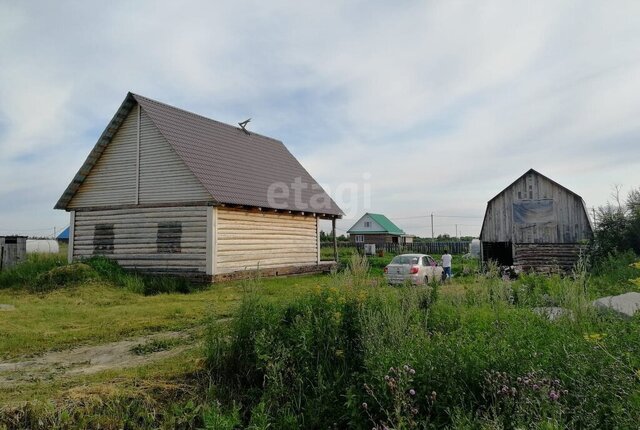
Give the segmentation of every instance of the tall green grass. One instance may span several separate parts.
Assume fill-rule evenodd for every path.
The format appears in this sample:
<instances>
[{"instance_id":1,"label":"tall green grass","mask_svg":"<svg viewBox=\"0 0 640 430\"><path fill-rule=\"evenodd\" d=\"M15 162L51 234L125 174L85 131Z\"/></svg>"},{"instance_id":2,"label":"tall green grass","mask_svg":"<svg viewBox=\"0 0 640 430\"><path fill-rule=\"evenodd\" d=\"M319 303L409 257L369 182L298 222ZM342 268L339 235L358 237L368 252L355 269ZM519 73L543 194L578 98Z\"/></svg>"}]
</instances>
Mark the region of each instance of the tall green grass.
<instances>
[{"instance_id":1,"label":"tall green grass","mask_svg":"<svg viewBox=\"0 0 640 430\"><path fill-rule=\"evenodd\" d=\"M477 276L475 283L458 296L442 295L435 286L391 288L383 287L368 274L368 261L354 255L346 272L334 274L331 285L288 305L267 304L253 296L246 297L228 328L210 323L205 350L217 407L215 415L218 424L227 412L233 425L250 426L257 421L271 428L389 428L400 429L427 428L635 428L640 417L640 315L628 321L594 313L588 304L591 279L582 274L562 278L527 275L517 282L503 281L495 272ZM532 311L533 307L548 304L563 306L572 311L554 322Z\"/></svg>"},{"instance_id":2,"label":"tall green grass","mask_svg":"<svg viewBox=\"0 0 640 430\"><path fill-rule=\"evenodd\" d=\"M29 254L26 261L0 273L0 288L8 288L23 289L37 293L44 293L56 289L72 287L92 282L108 283L140 294L149 295L174 292L187 293L202 287L193 284L184 278L165 276L152 276L125 270L115 262L107 258L99 256L93 257L85 261L67 264L66 257L59 254Z\"/></svg>"},{"instance_id":3,"label":"tall green grass","mask_svg":"<svg viewBox=\"0 0 640 430\"><path fill-rule=\"evenodd\" d=\"M28 254L26 261L7 269L0 271L0 288L23 287L33 285L38 277L47 272L53 269L66 265L66 256L59 254Z\"/></svg>"}]
</instances>

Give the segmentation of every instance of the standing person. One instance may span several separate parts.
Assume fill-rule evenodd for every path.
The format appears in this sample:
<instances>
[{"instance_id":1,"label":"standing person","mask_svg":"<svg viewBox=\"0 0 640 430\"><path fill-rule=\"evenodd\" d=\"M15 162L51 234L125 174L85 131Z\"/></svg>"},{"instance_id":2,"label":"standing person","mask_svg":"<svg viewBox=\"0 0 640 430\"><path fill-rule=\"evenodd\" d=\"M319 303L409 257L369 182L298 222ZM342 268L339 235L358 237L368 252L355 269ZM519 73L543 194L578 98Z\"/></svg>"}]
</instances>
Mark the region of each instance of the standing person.
<instances>
[{"instance_id":1,"label":"standing person","mask_svg":"<svg viewBox=\"0 0 640 430\"><path fill-rule=\"evenodd\" d=\"M445 250L443 255L442 256L442 264L444 272L445 278L451 278L451 267L452 257L448 252L448 250Z\"/></svg>"}]
</instances>

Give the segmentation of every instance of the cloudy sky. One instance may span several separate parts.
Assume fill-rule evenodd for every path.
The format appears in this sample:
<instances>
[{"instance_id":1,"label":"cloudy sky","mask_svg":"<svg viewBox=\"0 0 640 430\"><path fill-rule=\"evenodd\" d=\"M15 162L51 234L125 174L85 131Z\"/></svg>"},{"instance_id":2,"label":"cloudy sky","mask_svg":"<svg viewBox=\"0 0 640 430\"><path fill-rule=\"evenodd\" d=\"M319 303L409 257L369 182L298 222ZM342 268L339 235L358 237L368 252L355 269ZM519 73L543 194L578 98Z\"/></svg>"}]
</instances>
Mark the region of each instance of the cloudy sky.
<instances>
[{"instance_id":1,"label":"cloudy sky","mask_svg":"<svg viewBox=\"0 0 640 430\"><path fill-rule=\"evenodd\" d=\"M411 234L430 235L429 214L435 213L435 233L447 233L478 234L487 200L531 167L582 195L589 207L606 203L613 184L622 184L625 190L640 186L640 2L562 1L523 2L399 1L302 2L298 1L106 2L26 2L0 0L0 233L49 234L68 223L68 215L52 208L129 90L231 124L252 116L252 130L280 139L353 217L367 211L385 213ZM346 230L353 220L347 218L338 225Z\"/></svg>"}]
</instances>

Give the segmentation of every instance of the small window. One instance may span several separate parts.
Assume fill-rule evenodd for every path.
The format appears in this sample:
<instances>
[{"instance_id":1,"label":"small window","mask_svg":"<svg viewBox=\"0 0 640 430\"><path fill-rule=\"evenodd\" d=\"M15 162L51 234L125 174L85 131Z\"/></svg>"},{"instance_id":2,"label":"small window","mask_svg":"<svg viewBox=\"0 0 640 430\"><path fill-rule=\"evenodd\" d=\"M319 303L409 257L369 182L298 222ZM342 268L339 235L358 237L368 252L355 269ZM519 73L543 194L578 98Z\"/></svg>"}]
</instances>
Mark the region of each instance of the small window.
<instances>
[{"instance_id":1,"label":"small window","mask_svg":"<svg viewBox=\"0 0 640 430\"><path fill-rule=\"evenodd\" d=\"M364 227L368 228L371 227L371 222L369 221L365 221L364 223Z\"/></svg>"},{"instance_id":2,"label":"small window","mask_svg":"<svg viewBox=\"0 0 640 430\"><path fill-rule=\"evenodd\" d=\"M181 222L164 222L158 223L157 240L156 239L158 253L181 253L181 246L182 226Z\"/></svg>"},{"instance_id":3,"label":"small window","mask_svg":"<svg viewBox=\"0 0 640 430\"><path fill-rule=\"evenodd\" d=\"M93 249L93 253L96 255L114 254L114 223L109 224L97 224L94 226Z\"/></svg>"},{"instance_id":4,"label":"small window","mask_svg":"<svg viewBox=\"0 0 640 430\"><path fill-rule=\"evenodd\" d=\"M522 199L522 195L521 191L518 191L518 199Z\"/></svg>"},{"instance_id":5,"label":"small window","mask_svg":"<svg viewBox=\"0 0 640 430\"><path fill-rule=\"evenodd\" d=\"M364 235L355 235L355 243L364 243Z\"/></svg>"},{"instance_id":6,"label":"small window","mask_svg":"<svg viewBox=\"0 0 640 430\"><path fill-rule=\"evenodd\" d=\"M529 191L529 199L533 199L533 192L531 191Z\"/></svg>"},{"instance_id":7,"label":"small window","mask_svg":"<svg viewBox=\"0 0 640 430\"><path fill-rule=\"evenodd\" d=\"M430 264L428 257L424 256L426 257L422 257L422 265L425 266L429 266Z\"/></svg>"}]
</instances>

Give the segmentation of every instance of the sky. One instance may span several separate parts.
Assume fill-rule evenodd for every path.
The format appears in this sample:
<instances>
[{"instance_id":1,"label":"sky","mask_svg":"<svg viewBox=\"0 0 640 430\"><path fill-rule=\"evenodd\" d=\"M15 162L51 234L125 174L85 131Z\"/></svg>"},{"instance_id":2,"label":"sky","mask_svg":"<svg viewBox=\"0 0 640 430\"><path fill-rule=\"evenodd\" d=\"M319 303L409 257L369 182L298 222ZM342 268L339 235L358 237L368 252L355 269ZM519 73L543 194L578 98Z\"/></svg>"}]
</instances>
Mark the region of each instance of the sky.
<instances>
[{"instance_id":1,"label":"sky","mask_svg":"<svg viewBox=\"0 0 640 430\"><path fill-rule=\"evenodd\" d=\"M342 234L365 212L384 213L409 234L431 236L430 214L434 214L434 234L478 235L487 201L531 167L581 195L589 208L607 203L614 184L622 185L623 192L640 186L640 2L562 1L335 1L311 2L289 1L108 1L0 1L0 234L48 235L68 225L68 213L52 209L129 91L231 124L251 117L250 130L281 140L348 214L337 226Z\"/></svg>"}]
</instances>

